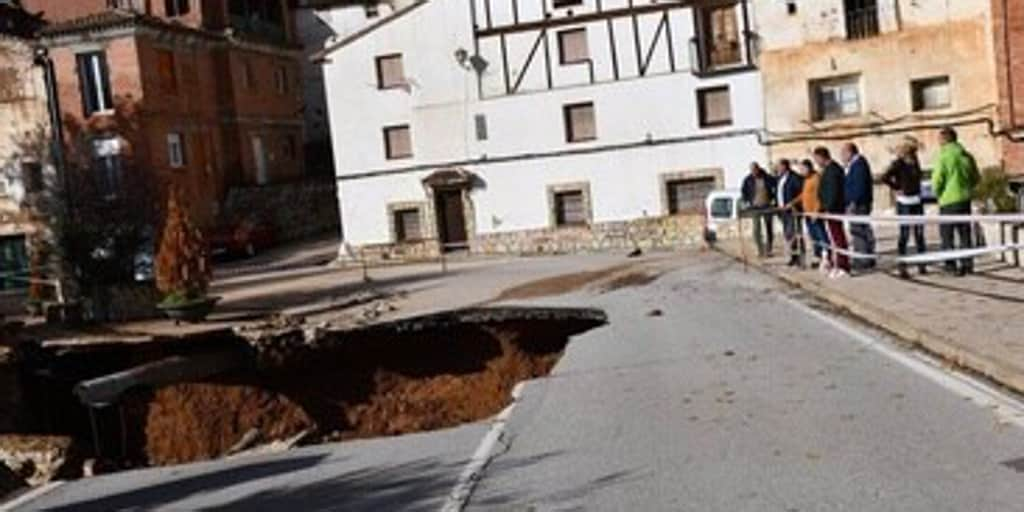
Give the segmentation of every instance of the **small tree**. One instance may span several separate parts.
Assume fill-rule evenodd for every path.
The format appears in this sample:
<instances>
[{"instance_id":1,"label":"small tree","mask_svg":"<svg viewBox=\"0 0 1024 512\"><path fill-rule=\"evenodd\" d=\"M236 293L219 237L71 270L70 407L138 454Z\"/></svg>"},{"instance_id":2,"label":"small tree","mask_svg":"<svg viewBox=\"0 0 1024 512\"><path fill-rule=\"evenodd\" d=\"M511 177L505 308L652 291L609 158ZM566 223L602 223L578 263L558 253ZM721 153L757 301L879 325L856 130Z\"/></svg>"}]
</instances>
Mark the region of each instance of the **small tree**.
<instances>
[{"instance_id":1,"label":"small tree","mask_svg":"<svg viewBox=\"0 0 1024 512\"><path fill-rule=\"evenodd\" d=\"M172 186L169 191L165 222L156 262L156 287L166 296L165 304L184 303L204 297L207 291L211 276L207 247L201 232L190 220L187 211L180 202L178 190Z\"/></svg>"}]
</instances>

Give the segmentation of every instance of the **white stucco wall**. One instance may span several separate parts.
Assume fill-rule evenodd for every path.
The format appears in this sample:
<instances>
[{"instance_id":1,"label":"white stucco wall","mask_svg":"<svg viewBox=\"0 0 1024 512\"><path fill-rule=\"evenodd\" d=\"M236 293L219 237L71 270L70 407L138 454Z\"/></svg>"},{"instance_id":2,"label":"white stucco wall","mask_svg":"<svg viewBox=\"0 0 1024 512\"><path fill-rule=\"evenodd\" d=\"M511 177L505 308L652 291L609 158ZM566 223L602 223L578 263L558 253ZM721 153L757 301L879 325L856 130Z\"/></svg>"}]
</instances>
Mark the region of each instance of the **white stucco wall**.
<instances>
[{"instance_id":1,"label":"white stucco wall","mask_svg":"<svg viewBox=\"0 0 1024 512\"><path fill-rule=\"evenodd\" d=\"M599 83L589 84L589 76L579 74L579 65L559 66L556 38L551 39L553 90L547 90L542 61L525 78L520 93L505 96L500 53L483 43L479 52L490 64L482 78L483 98L479 97L476 73L459 66L454 56L457 49L474 50L469 5L463 0L434 0L329 56L324 69L346 239L353 245L390 242L387 203L426 200L421 179L442 167L457 166L479 175L485 185L471 192L477 234L547 227L549 222L548 186L571 182L589 182L594 222L662 215L660 174L721 168L728 186L736 186L752 160L763 160L766 153L752 133L762 126L761 81L755 70L700 79L691 72L689 42L694 27L689 8L672 10L670 33L675 43L676 73L670 72L665 45L656 48L648 76L636 76L634 48L620 49L620 81L612 80L604 23L587 30ZM698 126L696 88L729 85L734 123L721 128L703 129ZM597 140L583 143L566 143L563 105L589 101L595 104ZM405 89L377 90L375 56L401 52L409 87ZM385 159L382 130L383 126L410 124L415 157L398 160ZM532 31L507 40L510 58L528 53L538 34ZM652 40L661 14L640 17L641 39L646 46ZM489 137L484 141L475 140L474 115L486 115ZM618 45L633 45L631 20L618 37ZM492 11L494 25L507 22ZM530 12L520 11L520 21L528 21Z\"/></svg>"}]
</instances>

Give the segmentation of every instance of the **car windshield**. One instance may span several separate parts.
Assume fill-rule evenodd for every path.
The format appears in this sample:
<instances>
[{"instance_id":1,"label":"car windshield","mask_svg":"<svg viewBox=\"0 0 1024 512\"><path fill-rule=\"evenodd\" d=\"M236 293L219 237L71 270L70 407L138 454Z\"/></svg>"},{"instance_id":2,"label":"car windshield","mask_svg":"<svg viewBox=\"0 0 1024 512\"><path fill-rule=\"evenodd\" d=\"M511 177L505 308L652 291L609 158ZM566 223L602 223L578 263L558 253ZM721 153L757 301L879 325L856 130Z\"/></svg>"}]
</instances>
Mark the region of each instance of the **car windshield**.
<instances>
[{"instance_id":1,"label":"car windshield","mask_svg":"<svg viewBox=\"0 0 1024 512\"><path fill-rule=\"evenodd\" d=\"M719 198L716 198L712 201L710 209L711 216L714 218L732 218L733 202L732 198L722 197Z\"/></svg>"}]
</instances>

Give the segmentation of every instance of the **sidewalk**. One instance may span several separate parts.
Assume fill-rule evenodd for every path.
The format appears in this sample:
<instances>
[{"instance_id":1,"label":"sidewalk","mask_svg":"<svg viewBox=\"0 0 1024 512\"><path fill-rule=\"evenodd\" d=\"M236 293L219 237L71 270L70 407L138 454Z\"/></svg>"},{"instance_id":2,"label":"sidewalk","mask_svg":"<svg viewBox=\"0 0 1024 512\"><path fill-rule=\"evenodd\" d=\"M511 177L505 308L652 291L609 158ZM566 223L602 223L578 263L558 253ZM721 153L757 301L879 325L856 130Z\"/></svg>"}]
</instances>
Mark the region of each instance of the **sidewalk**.
<instances>
[{"instance_id":1,"label":"sidewalk","mask_svg":"<svg viewBox=\"0 0 1024 512\"><path fill-rule=\"evenodd\" d=\"M795 269L787 266L782 256L759 261L755 256L748 259L750 264L843 310L953 364L981 374L1017 392L1024 393L1024 272L992 257L978 260L976 274L960 279L935 271L925 276L918 275L915 268L910 281L882 272L876 272L839 280L829 279L816 270ZM741 261L743 257L738 242L718 247L721 251ZM747 254L757 254L751 242Z\"/></svg>"}]
</instances>

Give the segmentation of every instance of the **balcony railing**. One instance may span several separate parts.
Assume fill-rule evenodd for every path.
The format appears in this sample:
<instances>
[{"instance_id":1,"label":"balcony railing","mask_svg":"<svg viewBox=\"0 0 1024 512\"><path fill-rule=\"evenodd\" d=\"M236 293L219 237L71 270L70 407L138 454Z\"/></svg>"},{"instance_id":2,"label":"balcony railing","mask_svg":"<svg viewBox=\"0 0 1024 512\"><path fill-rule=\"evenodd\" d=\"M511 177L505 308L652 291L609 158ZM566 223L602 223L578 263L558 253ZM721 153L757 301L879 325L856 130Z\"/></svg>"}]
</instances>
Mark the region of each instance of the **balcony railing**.
<instances>
[{"instance_id":1,"label":"balcony railing","mask_svg":"<svg viewBox=\"0 0 1024 512\"><path fill-rule=\"evenodd\" d=\"M847 9L846 14L846 18L847 38L852 40L869 38L878 35L879 31L879 22L877 6L872 5L859 8Z\"/></svg>"}]
</instances>

